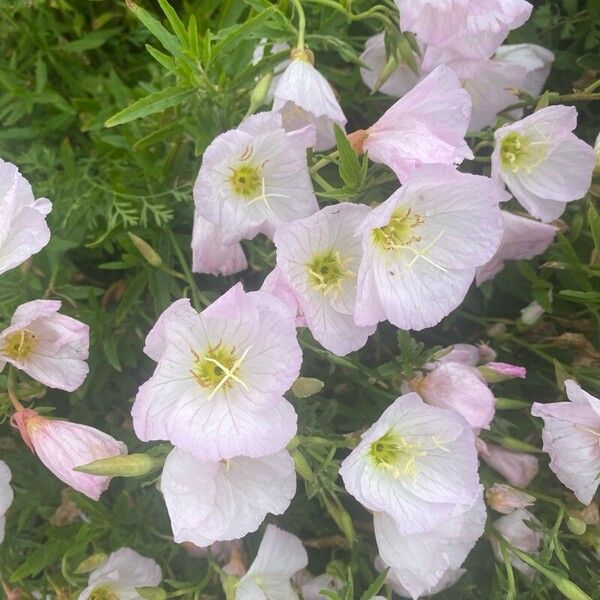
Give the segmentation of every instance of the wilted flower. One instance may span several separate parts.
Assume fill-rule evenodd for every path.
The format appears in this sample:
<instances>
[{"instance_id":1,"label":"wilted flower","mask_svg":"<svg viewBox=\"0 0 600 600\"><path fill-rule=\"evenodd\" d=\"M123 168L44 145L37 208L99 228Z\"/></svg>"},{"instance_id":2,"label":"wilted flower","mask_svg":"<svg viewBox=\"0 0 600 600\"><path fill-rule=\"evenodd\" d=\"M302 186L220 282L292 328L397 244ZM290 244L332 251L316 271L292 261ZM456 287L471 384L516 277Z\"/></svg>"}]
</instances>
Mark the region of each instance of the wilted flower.
<instances>
[{"instance_id":1,"label":"wilted flower","mask_svg":"<svg viewBox=\"0 0 600 600\"><path fill-rule=\"evenodd\" d=\"M400 13L400 26L402 31L412 31L423 42L451 49L463 56L473 58L486 58L493 54L511 30L517 28L527 21L532 11L532 5L524 0L446 0L442 2L435 0L395 0Z\"/></svg>"},{"instance_id":2,"label":"wilted flower","mask_svg":"<svg viewBox=\"0 0 600 600\"><path fill-rule=\"evenodd\" d=\"M299 597L292 588L290 580L293 575L308 565L308 557L301 541L297 537L270 524L267 526L256 557L247 572L237 585L235 599L240 600L254 600L270 598L284 598L288 600L294 600Z\"/></svg>"},{"instance_id":3,"label":"wilted flower","mask_svg":"<svg viewBox=\"0 0 600 600\"><path fill-rule=\"evenodd\" d=\"M155 587L161 584L162 578L162 571L159 565L152 559L142 556L132 549L124 547L110 554L107 561L98 568L92 571L89 576L88 585L79 595L78 600L110 600L114 599L133 600L143 600L144 596L140 595L135 588L144 587Z\"/></svg>"},{"instance_id":4,"label":"wilted flower","mask_svg":"<svg viewBox=\"0 0 600 600\"><path fill-rule=\"evenodd\" d=\"M194 186L194 198L197 214L216 226L221 243L234 244L245 238L250 238L261 232L271 235L279 224L308 216L317 211L318 207L308 169L306 149L314 144L315 128L311 126L288 133L282 128L282 116L276 113L264 112L250 117L240 124L237 129L220 134L204 152L201 168Z\"/></svg>"},{"instance_id":5,"label":"wilted flower","mask_svg":"<svg viewBox=\"0 0 600 600\"><path fill-rule=\"evenodd\" d=\"M127 453L127 446L109 435L91 427L58 419L47 418L30 409L23 409L14 413L11 419L11 424L18 429L24 441L52 473L68 485L94 500L98 500L102 492L108 488L111 477L92 475L75 471L76 467L83 466L93 461Z\"/></svg>"},{"instance_id":6,"label":"wilted flower","mask_svg":"<svg viewBox=\"0 0 600 600\"><path fill-rule=\"evenodd\" d=\"M196 273L206 273L214 275L232 275L247 268L247 263L242 246L239 241L228 244L223 243L219 227L209 222L201 216L196 208L192 236L192 271Z\"/></svg>"},{"instance_id":7,"label":"wilted flower","mask_svg":"<svg viewBox=\"0 0 600 600\"><path fill-rule=\"evenodd\" d=\"M239 283L199 314L191 307L188 300L179 300L164 312L148 335L144 352L158 362L154 375L140 387L132 410L134 429L141 440L166 440L204 460L220 460L242 455L256 457L272 454L285 446L296 432L296 415L292 405L282 397L299 375L302 356L296 337L294 320L287 307L274 297L263 292L246 293Z\"/></svg>"},{"instance_id":8,"label":"wilted flower","mask_svg":"<svg viewBox=\"0 0 600 600\"><path fill-rule=\"evenodd\" d=\"M435 325L462 302L474 277L476 268L489 260L497 250L502 234L502 220L498 204L504 196L487 177L460 173L446 165L426 165L417 170L406 184L370 213L364 220L359 229L363 236L363 256L358 274L358 290L354 322L361 325L372 325L386 319L401 329L421 329Z\"/></svg>"},{"instance_id":9,"label":"wilted flower","mask_svg":"<svg viewBox=\"0 0 600 600\"><path fill-rule=\"evenodd\" d=\"M502 45L496 51L494 57L494 61L510 64L520 65L526 68L527 75L522 88L533 97L538 96L542 91L546 81L550 73L555 57L554 53L539 45L526 43L518 44Z\"/></svg>"},{"instance_id":10,"label":"wilted flower","mask_svg":"<svg viewBox=\"0 0 600 600\"><path fill-rule=\"evenodd\" d=\"M338 355L344 355L362 347L375 329L375 325L359 326L355 324L353 318L356 296L356 277L362 255L362 241L354 234L371 210L367 206L360 204L341 203L326 207L308 218L280 227L275 236L275 244L277 248L277 268L295 294L301 311L312 334L324 347Z\"/></svg>"},{"instance_id":11,"label":"wilted flower","mask_svg":"<svg viewBox=\"0 0 600 600\"><path fill-rule=\"evenodd\" d=\"M525 508L531 506L535 503L535 497L508 485L502 484L495 482L486 492L486 499L489 506L493 509L503 514L510 514L516 510Z\"/></svg>"},{"instance_id":12,"label":"wilted flower","mask_svg":"<svg viewBox=\"0 0 600 600\"><path fill-rule=\"evenodd\" d=\"M320 593L323 590L334 592L342 588L344 584L342 580L339 577L330 575L327 572L311 579L300 586L303 600L327 600L328 597Z\"/></svg>"},{"instance_id":13,"label":"wilted flower","mask_svg":"<svg viewBox=\"0 0 600 600\"><path fill-rule=\"evenodd\" d=\"M539 549L539 545L542 538L541 532L528 526L525 521L536 522L535 517L528 511L524 509L519 509L508 515L499 518L493 524L494 528L511 544L520 550L527 553L536 553ZM535 570L507 549L510 563L526 577L532 578L534 574ZM503 562L499 542L495 537L491 537L491 543L497 560Z\"/></svg>"},{"instance_id":14,"label":"wilted flower","mask_svg":"<svg viewBox=\"0 0 600 600\"><path fill-rule=\"evenodd\" d=\"M312 143L317 151L327 150L335 145L334 124L339 125L343 130L347 120L328 81L317 71L313 65L312 53L307 50L293 50L292 55L292 61L281 75L279 82L274 92L273 111L281 113L284 127L287 131L293 131L313 124L316 128L316 141Z\"/></svg>"},{"instance_id":15,"label":"wilted flower","mask_svg":"<svg viewBox=\"0 0 600 600\"><path fill-rule=\"evenodd\" d=\"M431 530L460 512L468 510L480 493L477 471L477 460L473 434L467 422L455 411L429 406L414 392L398 398L362 436L359 444L342 463L340 472L347 491L370 511L387 513L394 522L400 534L407 535Z\"/></svg>"},{"instance_id":16,"label":"wilted flower","mask_svg":"<svg viewBox=\"0 0 600 600\"><path fill-rule=\"evenodd\" d=\"M503 269L507 260L519 260L532 258L544 252L552 242L558 230L555 226L539 222L529 218L510 213L506 211L501 211L504 222L504 229L502 238L499 248L491 260L476 270L476 282L478 286L492 278Z\"/></svg>"},{"instance_id":17,"label":"wilted flower","mask_svg":"<svg viewBox=\"0 0 600 600\"><path fill-rule=\"evenodd\" d=\"M366 152L373 161L388 165L395 173L401 182L405 181L415 169L425 164L459 164L465 159L473 156L464 139L470 119L471 105L469 94L462 88L459 80L452 70L443 65L436 68L381 116L379 120L365 131L358 131L349 136L357 150Z\"/></svg>"},{"instance_id":18,"label":"wilted flower","mask_svg":"<svg viewBox=\"0 0 600 600\"><path fill-rule=\"evenodd\" d=\"M539 466L537 458L530 454L510 450L498 445L478 439L477 446L480 457L493 469L499 473L512 485L521 488L526 488L537 474L539 470Z\"/></svg>"},{"instance_id":19,"label":"wilted flower","mask_svg":"<svg viewBox=\"0 0 600 600\"><path fill-rule=\"evenodd\" d=\"M8 466L4 461L0 460L0 543L3 542L5 535L5 515L9 508L13 500L14 495L10 485L11 477L11 472Z\"/></svg>"},{"instance_id":20,"label":"wilted flower","mask_svg":"<svg viewBox=\"0 0 600 600\"><path fill-rule=\"evenodd\" d=\"M473 367L457 363L445 362L434 369L423 378L416 379L411 382L411 388L419 394L428 404L442 408L454 409L462 415L474 429L488 428L494 416L495 410L495 399L492 393L477 371Z\"/></svg>"},{"instance_id":21,"label":"wilted flower","mask_svg":"<svg viewBox=\"0 0 600 600\"><path fill-rule=\"evenodd\" d=\"M258 528L267 514L282 514L288 507L296 491L296 475L293 461L286 449L258 459L240 456L228 460L214 461L202 461L175 447L167 457L162 474L160 487L168 509L175 541L180 542L188 541L200 547L208 546L217 541L238 539Z\"/></svg>"},{"instance_id":22,"label":"wilted flower","mask_svg":"<svg viewBox=\"0 0 600 600\"><path fill-rule=\"evenodd\" d=\"M50 238L50 232L45 220L47 214L52 210L52 205L49 200L42 198L35 200L31 186L21 174L15 165L0 159L0 213L2 217L0 224L0 274L5 272L19 265L46 246Z\"/></svg>"},{"instance_id":23,"label":"wilted flower","mask_svg":"<svg viewBox=\"0 0 600 600\"><path fill-rule=\"evenodd\" d=\"M522 379L526 377L526 367L500 362L490 362L479 367L478 372L483 379L489 383L497 383L516 378Z\"/></svg>"},{"instance_id":24,"label":"wilted flower","mask_svg":"<svg viewBox=\"0 0 600 600\"><path fill-rule=\"evenodd\" d=\"M590 503L600 483L598 476L600 472L600 400L585 391L573 380L565 380L565 386L569 402L549 403L533 403L531 414L544 420L544 427L542 432L543 448L550 456L550 467L562 483L574 492L579 501L586 505Z\"/></svg>"},{"instance_id":25,"label":"wilted flower","mask_svg":"<svg viewBox=\"0 0 600 600\"><path fill-rule=\"evenodd\" d=\"M19 306L13 315L10 326L0 333L0 372L7 362L49 387L70 391L77 389L84 381L88 372L87 364L89 340L89 327L77 320L57 313L61 306L61 301L35 300Z\"/></svg>"},{"instance_id":26,"label":"wilted flower","mask_svg":"<svg viewBox=\"0 0 600 600\"><path fill-rule=\"evenodd\" d=\"M521 315L521 320L523 324L528 325L534 325L544 314L545 310L538 302L534 300L527 306L520 311Z\"/></svg>"},{"instance_id":27,"label":"wilted flower","mask_svg":"<svg viewBox=\"0 0 600 600\"><path fill-rule=\"evenodd\" d=\"M451 585L456 581L456 569L460 568L469 553L484 531L486 512L480 491L469 510L452 514L432 530L405 536L399 531L395 522L389 515L379 512L374 514L375 535L380 556L383 563L391 567L390 576L407 591L413 599L438 591L444 584Z\"/></svg>"},{"instance_id":28,"label":"wilted flower","mask_svg":"<svg viewBox=\"0 0 600 600\"><path fill-rule=\"evenodd\" d=\"M492 156L492 177L498 182L507 186L522 206L533 216L545 222L558 218L564 211L566 203L583 197L590 185L596 157L592 148L572 133L577 124L577 109L560 105L546 107L515 123L500 128L494 133L495 147Z\"/></svg>"}]
</instances>

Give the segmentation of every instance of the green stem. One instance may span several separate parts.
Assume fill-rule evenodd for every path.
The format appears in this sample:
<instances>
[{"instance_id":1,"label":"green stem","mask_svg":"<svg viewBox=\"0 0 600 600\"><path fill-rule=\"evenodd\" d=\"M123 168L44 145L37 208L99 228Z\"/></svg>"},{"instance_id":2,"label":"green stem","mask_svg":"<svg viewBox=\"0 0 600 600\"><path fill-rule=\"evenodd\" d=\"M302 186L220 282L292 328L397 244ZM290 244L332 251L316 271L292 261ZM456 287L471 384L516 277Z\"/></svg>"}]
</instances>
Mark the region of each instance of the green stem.
<instances>
[{"instance_id":1,"label":"green stem","mask_svg":"<svg viewBox=\"0 0 600 600\"><path fill-rule=\"evenodd\" d=\"M300 50L304 50L305 45L304 40L306 25L306 21L305 14L303 9L301 0L293 0L294 5L298 13L298 36L296 49Z\"/></svg>"},{"instance_id":2,"label":"green stem","mask_svg":"<svg viewBox=\"0 0 600 600\"><path fill-rule=\"evenodd\" d=\"M8 396L16 412L23 410L25 407L21 404L16 395L15 390L15 373L13 365L9 365L8 377L7 384L7 390Z\"/></svg>"},{"instance_id":3,"label":"green stem","mask_svg":"<svg viewBox=\"0 0 600 600\"><path fill-rule=\"evenodd\" d=\"M332 152L318 161L311 167L309 171L311 175L318 172L322 168L335 161L339 156L339 151L336 150Z\"/></svg>"}]
</instances>

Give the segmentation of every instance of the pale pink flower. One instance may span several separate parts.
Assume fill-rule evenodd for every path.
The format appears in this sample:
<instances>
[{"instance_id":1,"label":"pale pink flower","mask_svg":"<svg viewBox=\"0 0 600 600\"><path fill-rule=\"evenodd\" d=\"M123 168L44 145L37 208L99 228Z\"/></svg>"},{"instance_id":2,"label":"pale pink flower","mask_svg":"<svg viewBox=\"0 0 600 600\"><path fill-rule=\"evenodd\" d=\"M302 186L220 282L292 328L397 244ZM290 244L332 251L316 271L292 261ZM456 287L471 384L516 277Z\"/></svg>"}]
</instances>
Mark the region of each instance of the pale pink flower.
<instances>
[{"instance_id":1,"label":"pale pink flower","mask_svg":"<svg viewBox=\"0 0 600 600\"><path fill-rule=\"evenodd\" d=\"M466 57L475 58L486 58L493 54L511 30L523 25L531 15L532 5L524 0L396 0L400 15L400 30L414 32L420 40L426 43L448 48Z\"/></svg>"},{"instance_id":2,"label":"pale pink flower","mask_svg":"<svg viewBox=\"0 0 600 600\"><path fill-rule=\"evenodd\" d=\"M502 484L495 482L486 492L486 499L489 506L498 512L505 514L510 514L518 509L523 509L533 505L535 502L535 497L508 485Z\"/></svg>"},{"instance_id":3,"label":"pale pink flower","mask_svg":"<svg viewBox=\"0 0 600 600\"><path fill-rule=\"evenodd\" d=\"M5 515L13 501L14 495L10 485L11 477L11 472L8 466L4 461L0 460L0 543L2 543L5 536Z\"/></svg>"},{"instance_id":4,"label":"pale pink flower","mask_svg":"<svg viewBox=\"0 0 600 600\"><path fill-rule=\"evenodd\" d=\"M486 512L480 489L468 510L462 509L450 515L435 528L425 532L405 535L400 532L394 520L387 513L378 512L374 514L375 535L380 556L383 563L391 568L390 575L396 583L402 586L414 600L421 596L433 593L444 585L452 585L457 579L456 569L459 569L473 547L484 531Z\"/></svg>"},{"instance_id":5,"label":"pale pink flower","mask_svg":"<svg viewBox=\"0 0 600 600\"><path fill-rule=\"evenodd\" d=\"M480 360L480 354L479 349L476 345L460 343L456 343L449 347L449 352L436 361L440 363L459 363L468 366L476 366Z\"/></svg>"},{"instance_id":6,"label":"pale pink flower","mask_svg":"<svg viewBox=\"0 0 600 600\"><path fill-rule=\"evenodd\" d=\"M0 372L7 362L23 371L36 380L49 387L70 391L76 390L84 381L88 373L87 363L89 342L89 328L86 324L67 316L57 313L61 307L61 301L35 300L20 305L13 315L10 326L0 333Z\"/></svg>"},{"instance_id":7,"label":"pale pink flower","mask_svg":"<svg viewBox=\"0 0 600 600\"><path fill-rule=\"evenodd\" d=\"M159 586L162 580L162 571L159 565L153 559L145 557L130 548L123 547L110 554L106 562L91 572L88 581L88 586L78 595L78 600L113 598L117 598L125 600L143 600L144 597L137 592L136 588L143 587L154 587Z\"/></svg>"},{"instance_id":8,"label":"pale pink flower","mask_svg":"<svg viewBox=\"0 0 600 600\"><path fill-rule=\"evenodd\" d=\"M294 320L288 308L274 297L263 292L245 293L242 284L238 284L199 314L184 299L175 303L163 313L147 337L145 352L158 363L152 377L140 387L132 411L134 428L139 438L145 441L168 440L202 460L219 460L241 455L256 457L272 454L285 446L296 432L296 414L290 403L282 397L299 375L302 356L296 337Z\"/></svg>"},{"instance_id":9,"label":"pale pink flower","mask_svg":"<svg viewBox=\"0 0 600 600\"><path fill-rule=\"evenodd\" d=\"M108 488L111 477L92 475L75 471L74 468L102 459L127 454L127 446L109 435L91 427L58 419L47 418L30 409L23 409L14 413L11 419L11 424L18 429L24 441L52 473L68 485L94 500L98 500L102 492Z\"/></svg>"},{"instance_id":10,"label":"pale pink flower","mask_svg":"<svg viewBox=\"0 0 600 600\"><path fill-rule=\"evenodd\" d=\"M550 456L550 467L562 483L574 492L579 501L586 505L590 503L600 484L598 476L600 472L600 400L585 391L573 380L565 380L565 386L569 402L562 402L545 404L541 403L533 403L531 414L544 420L544 427L542 432L543 448Z\"/></svg>"},{"instance_id":11,"label":"pale pink flower","mask_svg":"<svg viewBox=\"0 0 600 600\"><path fill-rule=\"evenodd\" d=\"M508 515L499 518L492 524L498 533L511 544L522 551L531 554L538 552L540 543L543 536L541 532L529 526L525 521L534 523L538 521L530 512L525 509L519 509ZM507 549L509 560L513 567L529 578L533 578L535 572L533 568L520 559L513 553ZM503 562L500 546L497 539L492 536L490 540L496 557L499 562Z\"/></svg>"},{"instance_id":12,"label":"pale pink flower","mask_svg":"<svg viewBox=\"0 0 600 600\"><path fill-rule=\"evenodd\" d=\"M501 211L504 222L504 230L501 242L497 251L490 261L478 268L476 274L476 285L480 285L484 282L491 279L504 268L506 261L515 260L530 259L544 252L549 247L558 231L558 227L548 224L539 222L529 218L510 213L506 211Z\"/></svg>"},{"instance_id":13,"label":"pale pink flower","mask_svg":"<svg viewBox=\"0 0 600 600\"><path fill-rule=\"evenodd\" d=\"M362 255L362 243L360 238L354 234L371 210L363 204L341 203L326 207L310 217L279 228L275 236L275 243L277 250L277 268L296 295L298 304L308 326L316 340L333 353L343 355L363 347L370 335L374 333L376 325L359 326L354 323L353 316L357 291L356 278Z\"/></svg>"},{"instance_id":14,"label":"pale pink flower","mask_svg":"<svg viewBox=\"0 0 600 600\"><path fill-rule=\"evenodd\" d=\"M492 156L492 177L501 185L505 184L524 208L533 216L545 222L553 221L564 212L566 203L583 197L590 186L596 157L592 148L572 133L577 121L577 108L559 105L546 107L515 123L500 128L494 133L495 147Z\"/></svg>"},{"instance_id":15,"label":"pale pink flower","mask_svg":"<svg viewBox=\"0 0 600 600\"><path fill-rule=\"evenodd\" d=\"M468 510L480 493L477 471L477 459L473 433L464 418L455 411L429 406L415 393L409 393L398 398L361 437L361 442L342 463L340 473L347 491L369 510L388 513L401 534L407 535L431 530L461 510Z\"/></svg>"},{"instance_id":16,"label":"pale pink flower","mask_svg":"<svg viewBox=\"0 0 600 600\"><path fill-rule=\"evenodd\" d=\"M306 149L314 144L315 128L311 126L288 133L282 127L282 116L276 113L264 112L250 117L233 130L220 134L205 151L200 170L194 186L194 197L197 213L207 221L216 226L221 244L235 244L245 238L250 238L261 232L271 235L279 224L308 216L317 211L318 207L307 165Z\"/></svg>"},{"instance_id":17,"label":"pale pink flower","mask_svg":"<svg viewBox=\"0 0 600 600\"><path fill-rule=\"evenodd\" d=\"M223 243L218 226L211 223L204 219L196 208L192 236L192 271L196 273L206 273L214 275L232 275L247 268L247 261L242 247L239 241L228 244Z\"/></svg>"},{"instance_id":18,"label":"pale pink flower","mask_svg":"<svg viewBox=\"0 0 600 600\"><path fill-rule=\"evenodd\" d=\"M311 579L300 586L303 600L328 600L329 597L321 594L322 589L331 592L335 592L339 590L343 587L344 583L339 577L325 573Z\"/></svg>"},{"instance_id":19,"label":"pale pink flower","mask_svg":"<svg viewBox=\"0 0 600 600\"><path fill-rule=\"evenodd\" d=\"M293 575L308 565L308 556L299 538L270 524L266 528L266 529L255 559L245 575L241 578L236 588L235 600L298 600L298 595L292 588L290 580Z\"/></svg>"},{"instance_id":20,"label":"pale pink flower","mask_svg":"<svg viewBox=\"0 0 600 600\"><path fill-rule=\"evenodd\" d=\"M31 186L22 175L14 164L0 159L0 213L2 217L0 223L0 274L5 272L19 265L46 246L50 238L50 232L46 222L46 215L52 210L52 205L49 200L42 198L35 200Z\"/></svg>"},{"instance_id":21,"label":"pale pink flower","mask_svg":"<svg viewBox=\"0 0 600 600\"><path fill-rule=\"evenodd\" d=\"M462 88L458 79L452 70L442 65L434 70L383 114L379 120L363 133L364 139L361 147L373 161L385 164L393 170L401 182L405 181L415 169L425 164L460 164L464 158L472 158L473 156L464 139L470 119L471 105L469 94Z\"/></svg>"},{"instance_id":22,"label":"pale pink flower","mask_svg":"<svg viewBox=\"0 0 600 600\"><path fill-rule=\"evenodd\" d=\"M474 368L463 364L447 362L439 365L424 377L411 382L412 389L418 393L426 403L443 408L453 409L460 413L475 430L483 428L488 429L495 413L495 398L491 391Z\"/></svg>"},{"instance_id":23,"label":"pale pink flower","mask_svg":"<svg viewBox=\"0 0 600 600\"><path fill-rule=\"evenodd\" d=\"M494 57L494 61L510 64L515 64L525 67L527 72L527 76L524 82L523 89L532 96L536 97L541 94L552 67L555 57L554 53L541 46L534 44L523 43L519 44L502 45L496 51Z\"/></svg>"},{"instance_id":24,"label":"pale pink flower","mask_svg":"<svg viewBox=\"0 0 600 600\"><path fill-rule=\"evenodd\" d=\"M284 276L280 268L276 266L266 277L260 289L264 292L271 294L283 302L289 309L294 318L296 327L306 327L306 320L302 311L297 294L287 281Z\"/></svg>"},{"instance_id":25,"label":"pale pink flower","mask_svg":"<svg viewBox=\"0 0 600 600\"><path fill-rule=\"evenodd\" d=\"M489 260L497 250L502 234L502 219L498 205L505 197L489 178L461 173L451 167L442 165L425 165L416 171L406 184L370 213L364 220L358 232L363 234L363 256L358 273L358 289L354 321L361 326L372 325L386 319L401 329L421 329L435 325L462 302L474 277L476 268Z\"/></svg>"},{"instance_id":26,"label":"pale pink flower","mask_svg":"<svg viewBox=\"0 0 600 600\"><path fill-rule=\"evenodd\" d=\"M509 450L499 445L477 439L477 446L480 456L486 464L499 473L512 485L521 488L526 488L535 477L539 470L539 466L537 458L530 454Z\"/></svg>"},{"instance_id":27,"label":"pale pink flower","mask_svg":"<svg viewBox=\"0 0 600 600\"><path fill-rule=\"evenodd\" d=\"M293 131L312 124L316 129L316 142L312 143L317 151L327 150L336 145L333 125L337 124L344 130L347 120L341 108L329 83L312 64L311 56L308 51L293 51L292 60L281 75L279 82L274 92L273 111L281 113L284 127L287 131Z\"/></svg>"},{"instance_id":28,"label":"pale pink flower","mask_svg":"<svg viewBox=\"0 0 600 600\"><path fill-rule=\"evenodd\" d=\"M288 507L296 491L296 475L293 461L287 449L258 459L241 456L219 461L203 461L176 447L167 457L162 474L160 486L169 512L175 542L190 542L201 547L209 546L215 542L241 538L248 533L256 530L268 514L282 514Z\"/></svg>"},{"instance_id":29,"label":"pale pink flower","mask_svg":"<svg viewBox=\"0 0 600 600\"><path fill-rule=\"evenodd\" d=\"M595 155L595 166L594 173L596 174L600 174L600 132L596 138L594 147Z\"/></svg>"}]
</instances>

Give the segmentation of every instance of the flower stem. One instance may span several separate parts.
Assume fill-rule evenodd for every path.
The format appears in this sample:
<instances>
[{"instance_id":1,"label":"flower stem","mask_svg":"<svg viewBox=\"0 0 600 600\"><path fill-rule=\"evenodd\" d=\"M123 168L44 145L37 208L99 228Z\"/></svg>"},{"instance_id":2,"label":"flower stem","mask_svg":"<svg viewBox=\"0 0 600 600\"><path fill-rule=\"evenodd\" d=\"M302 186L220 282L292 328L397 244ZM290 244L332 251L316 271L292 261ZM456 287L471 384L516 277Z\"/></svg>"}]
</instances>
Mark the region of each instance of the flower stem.
<instances>
[{"instance_id":1,"label":"flower stem","mask_svg":"<svg viewBox=\"0 0 600 600\"><path fill-rule=\"evenodd\" d=\"M298 37L296 49L300 50L304 50L304 40L306 25L306 21L305 14L303 9L301 0L293 0L294 5L298 13Z\"/></svg>"},{"instance_id":2,"label":"flower stem","mask_svg":"<svg viewBox=\"0 0 600 600\"><path fill-rule=\"evenodd\" d=\"M13 366L9 365L8 377L7 386L7 390L8 396L15 410L15 411L19 411L24 410L24 406L20 402L17 397L15 391L15 374Z\"/></svg>"}]
</instances>

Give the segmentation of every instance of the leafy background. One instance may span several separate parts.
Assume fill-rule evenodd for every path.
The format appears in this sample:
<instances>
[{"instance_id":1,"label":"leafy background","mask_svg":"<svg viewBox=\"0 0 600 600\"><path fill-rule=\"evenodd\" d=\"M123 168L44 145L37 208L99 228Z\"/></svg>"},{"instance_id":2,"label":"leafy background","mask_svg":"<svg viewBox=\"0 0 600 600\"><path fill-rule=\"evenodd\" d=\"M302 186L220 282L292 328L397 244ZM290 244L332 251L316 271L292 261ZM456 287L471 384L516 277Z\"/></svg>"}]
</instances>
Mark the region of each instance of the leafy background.
<instances>
[{"instance_id":1,"label":"leafy background","mask_svg":"<svg viewBox=\"0 0 600 600\"><path fill-rule=\"evenodd\" d=\"M126 442L131 451L148 451L132 433L129 411L134 394L154 368L142 352L144 337L162 310L181 296L190 296L198 309L215 299L238 279L191 275L192 186L205 148L218 133L236 126L248 111L255 80L270 71L282 55L274 55L253 66L251 56L260 38L295 43L297 22L292 3L286 0L192 0L130 3L79 0L0 0L0 156L18 165L39 196L50 197L55 207L48 220L54 237L46 249L25 265L2 276L0 283L0 324L6 324L18 304L38 297L61 299L64 311L91 325L90 377L74 395L45 390L21 376L18 395L39 410L95 426ZM508 266L494 281L470 292L462 307L435 328L413 336L382 324L363 350L341 359L323 350L303 331L300 336L305 355L302 374L325 382L324 390L306 399L289 395L301 418L294 456L300 473L298 494L285 516L268 519L301 537L309 549L311 571L317 575L327 567L349 583L341 597L357 597L377 578L371 562L376 552L368 514L343 492L336 471L355 432L367 427L398 394L403 377L409 377L440 345L488 340L504 360L528 366L528 380L496 385L495 395L520 400L512 410L499 410L488 438L510 447L525 443L540 449L540 424L528 416L531 402L563 399L563 379L575 376L591 393L600 393L600 219L593 205L600 195L597 181L584 200L571 204L562 219L561 233L545 257ZM6 541L0 548L0 578L7 591L18 586L26 598L34 589L63 599L85 586L86 575L75 573L79 564L91 555L128 545L160 562L167 580L163 587L171 598L222 598L216 560L191 556L184 547L173 544L167 514L154 477L115 480L99 504L67 490L39 464L10 429L5 375L0 374L0 453L13 470L16 498L8 517ZM359 56L366 38L385 27L391 40L398 36L369 0L307 0L307 43L316 55L316 66L333 83L349 121L348 131L370 125L394 100L379 94L371 95L358 75ZM510 42L537 42L557 53L548 89L567 95L596 81L600 67L600 2L596 0L539 0L529 23L511 34ZM541 454L543 467L532 487L553 497L554 502L539 501L535 508L546 534L540 562L560 570L595 599L600 597L598 568L599 527L577 536L568 531L562 514L578 507L574 498L558 485ZM562 597L547 577L509 584L504 567L495 564L487 539L482 539L467 561L468 574L440 599L490 598L548 599ZM373 165L359 175L342 162L322 169L315 185L323 204L343 199L373 204L384 200L397 184L385 167ZM257 289L274 263L274 248L267 239L243 242L251 267L240 276L247 289ZM600 127L600 113L593 101L578 101L579 136L592 144ZM150 267L127 234L136 233L160 254L165 268ZM548 311L533 327L520 322L520 310L535 299ZM263 529L244 540L251 561ZM489 168L484 158L464 168L485 174ZM491 483L499 476L482 467L483 482Z\"/></svg>"}]
</instances>

